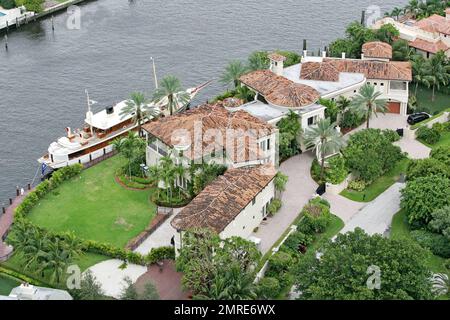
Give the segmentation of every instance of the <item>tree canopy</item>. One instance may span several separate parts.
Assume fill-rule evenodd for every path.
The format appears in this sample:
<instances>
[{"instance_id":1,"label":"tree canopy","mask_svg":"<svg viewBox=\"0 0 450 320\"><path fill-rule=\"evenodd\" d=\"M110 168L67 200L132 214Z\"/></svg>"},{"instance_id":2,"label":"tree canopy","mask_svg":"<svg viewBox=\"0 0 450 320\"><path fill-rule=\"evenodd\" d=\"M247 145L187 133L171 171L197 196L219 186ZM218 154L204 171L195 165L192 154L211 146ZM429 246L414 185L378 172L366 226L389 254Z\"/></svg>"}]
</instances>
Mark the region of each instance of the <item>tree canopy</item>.
<instances>
[{"instance_id":1,"label":"tree canopy","mask_svg":"<svg viewBox=\"0 0 450 320\"><path fill-rule=\"evenodd\" d=\"M403 300L418 299L428 299L432 298L430 277L431 273L426 267L424 262L426 253L420 246L410 241L388 239L379 235L369 236L360 229L356 229L354 232L338 235L335 241L323 246L322 255L319 260L313 255L306 259L302 259L295 269L295 283L301 293L300 299L352 300L356 299L367 300L380 300L399 299ZM379 289L375 286L379 275Z\"/></svg>"}]
</instances>

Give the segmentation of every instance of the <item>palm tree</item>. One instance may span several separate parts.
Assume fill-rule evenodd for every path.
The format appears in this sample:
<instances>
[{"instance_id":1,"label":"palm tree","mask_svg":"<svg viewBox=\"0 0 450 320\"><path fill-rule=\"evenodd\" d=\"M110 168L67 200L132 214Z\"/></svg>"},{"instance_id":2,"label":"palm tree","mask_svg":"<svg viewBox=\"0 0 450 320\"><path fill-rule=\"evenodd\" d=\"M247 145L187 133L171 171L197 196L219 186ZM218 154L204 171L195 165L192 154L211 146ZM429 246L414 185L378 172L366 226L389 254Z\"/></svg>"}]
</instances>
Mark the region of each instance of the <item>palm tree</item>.
<instances>
[{"instance_id":1,"label":"palm tree","mask_svg":"<svg viewBox=\"0 0 450 320\"><path fill-rule=\"evenodd\" d=\"M263 52L254 52L249 56L248 61L248 69L251 71L263 70L268 69L269 65L269 60L267 56L267 53Z\"/></svg>"},{"instance_id":2,"label":"palm tree","mask_svg":"<svg viewBox=\"0 0 450 320\"><path fill-rule=\"evenodd\" d=\"M46 271L51 271L50 278L52 282L60 283L61 277L65 274L67 267L71 261L71 249L66 246L62 240L56 238L49 242L47 250L38 254L40 260L38 270L44 276Z\"/></svg>"},{"instance_id":3,"label":"palm tree","mask_svg":"<svg viewBox=\"0 0 450 320\"><path fill-rule=\"evenodd\" d=\"M226 66L225 71L220 80L223 84L228 85L233 82L235 89L239 88L238 87L240 82L239 78L248 71L247 67L240 61L232 61Z\"/></svg>"},{"instance_id":4,"label":"palm tree","mask_svg":"<svg viewBox=\"0 0 450 320\"><path fill-rule=\"evenodd\" d=\"M435 88L440 89L441 85L445 86L449 84L450 78L450 66L445 64L446 58L444 51L440 51L431 58L426 65L427 74L424 78L423 82L429 87L432 87L432 101L435 102Z\"/></svg>"},{"instance_id":5,"label":"palm tree","mask_svg":"<svg viewBox=\"0 0 450 320\"><path fill-rule=\"evenodd\" d=\"M168 156L162 157L160 160L160 177L164 184L164 187L167 191L167 199L169 202L172 198L172 190L176 176L176 169L173 162L173 161L169 154Z\"/></svg>"},{"instance_id":6,"label":"palm tree","mask_svg":"<svg viewBox=\"0 0 450 320\"><path fill-rule=\"evenodd\" d=\"M145 151L146 142L142 139L135 133L130 131L127 137L123 138L118 138L113 141L112 144L117 151L123 156L127 159L127 164L129 177L133 176L132 175L131 165L140 158Z\"/></svg>"},{"instance_id":7,"label":"palm tree","mask_svg":"<svg viewBox=\"0 0 450 320\"><path fill-rule=\"evenodd\" d=\"M417 0L410 0L408 5L405 8L406 12L410 13L414 19L416 17L418 12L419 6L419 1Z\"/></svg>"},{"instance_id":8,"label":"palm tree","mask_svg":"<svg viewBox=\"0 0 450 320\"><path fill-rule=\"evenodd\" d=\"M403 10L397 7L395 7L391 13L392 16L395 16L397 21L399 20L399 18L403 11L401 11Z\"/></svg>"},{"instance_id":9,"label":"palm tree","mask_svg":"<svg viewBox=\"0 0 450 320\"><path fill-rule=\"evenodd\" d=\"M367 83L360 88L358 95L353 97L350 105L350 109L358 114L363 115L367 117L367 128L371 127L370 126L370 119L374 113L376 116L378 112L382 112L384 114L387 110L387 100L378 98L383 94L380 92L376 91L375 87Z\"/></svg>"},{"instance_id":10,"label":"palm tree","mask_svg":"<svg viewBox=\"0 0 450 320\"><path fill-rule=\"evenodd\" d=\"M182 87L179 79L173 76L169 75L162 79L159 88L155 92L153 96L153 100L155 104L162 104L166 105L170 115L173 115L174 113L188 105L190 101L190 96Z\"/></svg>"},{"instance_id":11,"label":"palm tree","mask_svg":"<svg viewBox=\"0 0 450 320\"><path fill-rule=\"evenodd\" d=\"M138 133L141 134L141 126L144 120L148 119L151 117L157 117L159 114L158 110L154 107L149 107L150 101L146 98L144 94L140 92L133 92L130 97L130 99L126 101L126 106L121 110L120 115L122 119L128 116L132 115L132 120L134 124L138 126Z\"/></svg>"},{"instance_id":12,"label":"palm tree","mask_svg":"<svg viewBox=\"0 0 450 320\"><path fill-rule=\"evenodd\" d=\"M341 134L336 129L336 124L330 122L330 119L322 119L315 125L308 128L305 132L304 137L305 143L308 148L313 147L315 148L316 152L320 157L321 163L321 167L320 180L323 181L324 176L325 160L326 156L338 152L344 145L344 141Z\"/></svg>"},{"instance_id":13,"label":"palm tree","mask_svg":"<svg viewBox=\"0 0 450 320\"><path fill-rule=\"evenodd\" d=\"M287 182L288 182L288 176L280 172L278 172L275 177L274 182L275 189L277 193L280 193L275 197L278 199L280 199L282 195L282 192L285 191Z\"/></svg>"},{"instance_id":14,"label":"palm tree","mask_svg":"<svg viewBox=\"0 0 450 320\"><path fill-rule=\"evenodd\" d=\"M343 96L340 96L336 102L336 105L339 111L338 110L337 118L336 122L338 127L341 127L342 118L344 114L348 109L351 103L351 100Z\"/></svg>"},{"instance_id":15,"label":"palm tree","mask_svg":"<svg viewBox=\"0 0 450 320\"><path fill-rule=\"evenodd\" d=\"M450 292L450 280L448 276L448 275L441 273L436 273L438 274L434 274L431 280L432 282L432 292L438 296L444 295Z\"/></svg>"},{"instance_id":16,"label":"palm tree","mask_svg":"<svg viewBox=\"0 0 450 320\"><path fill-rule=\"evenodd\" d=\"M413 76L415 84L415 96L417 96L417 93L419 84L426 82L425 78L427 75L427 70L426 63L425 59L421 56L416 56L412 61Z\"/></svg>"}]
</instances>

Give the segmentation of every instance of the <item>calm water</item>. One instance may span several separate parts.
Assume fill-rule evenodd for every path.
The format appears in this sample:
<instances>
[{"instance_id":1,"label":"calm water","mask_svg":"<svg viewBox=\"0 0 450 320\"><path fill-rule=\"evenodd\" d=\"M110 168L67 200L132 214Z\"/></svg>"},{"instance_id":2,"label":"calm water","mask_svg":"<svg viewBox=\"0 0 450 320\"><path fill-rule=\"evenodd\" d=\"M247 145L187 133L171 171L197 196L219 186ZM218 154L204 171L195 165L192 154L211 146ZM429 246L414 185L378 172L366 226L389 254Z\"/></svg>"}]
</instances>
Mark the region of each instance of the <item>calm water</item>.
<instances>
[{"instance_id":1,"label":"calm water","mask_svg":"<svg viewBox=\"0 0 450 320\"><path fill-rule=\"evenodd\" d=\"M406 4L408 0L321 0L239 0L177 1L137 0L133 1L99 0L81 5L81 30L70 30L66 27L67 13L62 13L54 18L55 31L52 32L50 18L31 24L9 34L9 51L5 52L3 38L0 42L0 204L13 194L16 185L24 185L33 177L38 166L35 160L45 152L50 142L63 135L65 126L76 128L82 125L86 109L84 90L88 88L92 99L100 102L96 109L124 99L133 91L138 90L151 94L154 87L150 61L151 55L156 59L158 77L173 74L180 78L185 87L196 85L213 78L217 79L228 61L234 59L245 59L252 51L262 49L282 49L302 51L302 39L307 38L309 49L318 49L343 34L345 27L349 22L360 19L361 11L372 4L380 5L382 12ZM196 102L202 102L225 89L220 84L216 83L200 94Z\"/></svg>"}]
</instances>

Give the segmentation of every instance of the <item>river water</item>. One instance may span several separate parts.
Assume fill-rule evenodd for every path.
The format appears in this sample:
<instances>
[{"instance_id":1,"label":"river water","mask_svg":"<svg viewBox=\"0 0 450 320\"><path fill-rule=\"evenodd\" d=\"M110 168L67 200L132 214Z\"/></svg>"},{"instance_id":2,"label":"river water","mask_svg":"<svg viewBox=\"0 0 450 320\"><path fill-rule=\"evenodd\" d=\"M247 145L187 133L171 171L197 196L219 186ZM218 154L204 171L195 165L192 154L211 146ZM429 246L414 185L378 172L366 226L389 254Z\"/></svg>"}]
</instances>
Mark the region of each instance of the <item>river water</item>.
<instances>
[{"instance_id":1,"label":"river water","mask_svg":"<svg viewBox=\"0 0 450 320\"><path fill-rule=\"evenodd\" d=\"M218 79L227 62L234 59L244 59L254 50L286 49L302 52L302 39L308 39L308 49L317 50L343 34L346 25L354 20L360 20L361 12L370 5L379 5L382 13L395 7L405 5L408 0L343 0L339 1L325 0L228 0L188 1L127 0L96 0L81 5L80 28L75 28L77 20L70 19L67 12L55 15L53 32L50 18L29 24L16 31L10 32L8 39L9 51L4 50L4 39L0 40L0 204L6 204L8 197L14 195L16 185L22 186L31 181L38 167L36 160L45 152L50 142L65 134L64 129L67 125L75 129L82 125L86 110L85 89L89 90L91 99L99 102L95 107L96 111L108 105L125 99L133 90L145 91L150 97L154 87L150 57L155 57L158 77L170 74L179 77L185 87L191 87L211 79ZM194 103L201 103L224 90L223 86L216 82L200 94Z\"/></svg>"}]
</instances>

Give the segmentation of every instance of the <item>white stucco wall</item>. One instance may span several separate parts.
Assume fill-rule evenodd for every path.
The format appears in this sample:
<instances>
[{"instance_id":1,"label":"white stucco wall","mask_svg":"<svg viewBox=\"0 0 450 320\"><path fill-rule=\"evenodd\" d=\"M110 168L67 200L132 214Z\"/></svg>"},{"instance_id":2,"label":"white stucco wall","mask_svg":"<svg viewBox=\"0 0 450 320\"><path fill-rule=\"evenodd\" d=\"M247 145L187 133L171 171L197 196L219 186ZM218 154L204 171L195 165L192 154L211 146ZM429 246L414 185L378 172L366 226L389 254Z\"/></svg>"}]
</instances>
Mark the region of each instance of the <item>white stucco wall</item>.
<instances>
[{"instance_id":1,"label":"white stucco wall","mask_svg":"<svg viewBox=\"0 0 450 320\"><path fill-rule=\"evenodd\" d=\"M275 190L273 181L267 185L267 187L258 194L255 199L255 205L251 201L247 206L220 234L221 239L226 239L230 237L237 236L247 239L253 233L254 229L260 225L265 216L263 214L263 209L266 204L268 204L275 195Z\"/></svg>"}]
</instances>

